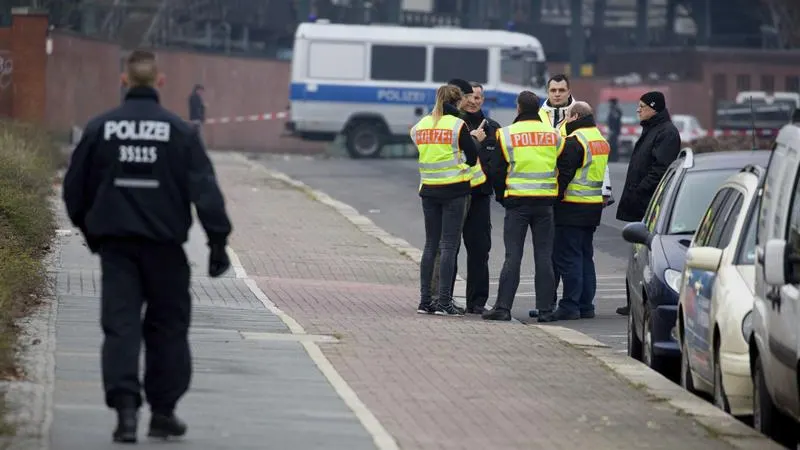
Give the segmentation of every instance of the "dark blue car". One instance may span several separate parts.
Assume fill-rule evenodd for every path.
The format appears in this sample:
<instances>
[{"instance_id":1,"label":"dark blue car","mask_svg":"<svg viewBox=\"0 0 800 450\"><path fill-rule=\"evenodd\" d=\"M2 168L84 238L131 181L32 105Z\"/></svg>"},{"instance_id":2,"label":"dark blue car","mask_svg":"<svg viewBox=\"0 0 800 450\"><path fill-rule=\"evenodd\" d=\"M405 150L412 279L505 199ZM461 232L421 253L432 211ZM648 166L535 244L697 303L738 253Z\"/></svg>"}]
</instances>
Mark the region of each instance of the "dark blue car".
<instances>
[{"instance_id":1,"label":"dark blue car","mask_svg":"<svg viewBox=\"0 0 800 450\"><path fill-rule=\"evenodd\" d=\"M680 349L674 333L676 322L679 290L686 253L696 229L707 210L713 195L725 180L749 164L766 166L771 151L731 151L695 154L686 148L670 166L662 178L649 204L643 222L629 223L623 231L623 238L632 244L626 276L626 292L630 309L628 317L628 355L666 375L676 373L680 360Z\"/></svg>"}]
</instances>

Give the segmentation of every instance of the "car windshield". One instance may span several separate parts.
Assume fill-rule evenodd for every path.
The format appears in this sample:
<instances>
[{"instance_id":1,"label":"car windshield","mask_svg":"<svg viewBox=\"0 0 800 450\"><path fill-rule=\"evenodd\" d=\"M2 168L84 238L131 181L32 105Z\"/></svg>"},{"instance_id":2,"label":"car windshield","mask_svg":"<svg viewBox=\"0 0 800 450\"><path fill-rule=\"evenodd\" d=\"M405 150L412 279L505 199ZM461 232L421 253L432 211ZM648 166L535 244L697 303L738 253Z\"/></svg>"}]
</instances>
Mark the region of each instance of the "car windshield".
<instances>
[{"instance_id":1,"label":"car windshield","mask_svg":"<svg viewBox=\"0 0 800 450\"><path fill-rule=\"evenodd\" d=\"M737 260L737 265L753 265L755 262L755 246L756 234L757 214L751 214L748 220L746 234L741 246L738 251ZM758 211L759 207L758 203L753 207L753 211Z\"/></svg>"},{"instance_id":2,"label":"car windshield","mask_svg":"<svg viewBox=\"0 0 800 450\"><path fill-rule=\"evenodd\" d=\"M708 170L688 172L682 181L674 201L667 234L681 234L692 235L696 230L714 195L724 180L737 171L737 169L718 169L716 170Z\"/></svg>"}]
</instances>

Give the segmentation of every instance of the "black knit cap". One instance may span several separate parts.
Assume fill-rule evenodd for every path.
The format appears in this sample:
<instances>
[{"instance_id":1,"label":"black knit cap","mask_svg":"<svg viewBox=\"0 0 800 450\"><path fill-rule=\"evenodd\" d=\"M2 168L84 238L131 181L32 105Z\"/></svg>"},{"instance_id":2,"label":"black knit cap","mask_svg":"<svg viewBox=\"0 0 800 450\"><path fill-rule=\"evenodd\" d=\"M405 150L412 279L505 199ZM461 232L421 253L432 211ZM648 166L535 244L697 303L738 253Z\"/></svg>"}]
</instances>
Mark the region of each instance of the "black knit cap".
<instances>
[{"instance_id":1,"label":"black knit cap","mask_svg":"<svg viewBox=\"0 0 800 450\"><path fill-rule=\"evenodd\" d=\"M454 78L454 79L449 80L447 84L456 86L461 89L462 93L466 95L467 94L473 94L473 89L469 82L466 81L466 80Z\"/></svg>"},{"instance_id":2,"label":"black knit cap","mask_svg":"<svg viewBox=\"0 0 800 450\"><path fill-rule=\"evenodd\" d=\"M666 108L666 104L664 94L658 91L652 91L648 92L641 96L640 101L641 101L653 109L657 112L661 112Z\"/></svg>"}]
</instances>

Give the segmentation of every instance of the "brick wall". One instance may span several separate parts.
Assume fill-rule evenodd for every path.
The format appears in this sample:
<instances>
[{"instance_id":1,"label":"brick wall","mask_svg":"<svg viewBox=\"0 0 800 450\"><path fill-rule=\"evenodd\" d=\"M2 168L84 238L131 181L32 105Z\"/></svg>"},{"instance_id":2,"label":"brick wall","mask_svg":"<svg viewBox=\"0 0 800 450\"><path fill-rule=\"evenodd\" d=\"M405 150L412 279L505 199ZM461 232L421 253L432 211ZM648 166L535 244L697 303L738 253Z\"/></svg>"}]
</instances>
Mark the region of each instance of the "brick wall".
<instances>
[{"instance_id":1,"label":"brick wall","mask_svg":"<svg viewBox=\"0 0 800 450\"><path fill-rule=\"evenodd\" d=\"M44 124L55 131L67 133L75 126L83 127L89 118L119 104L121 61L124 55L117 45L56 31L49 35L52 44L48 55L48 23L46 15L32 11L15 9L11 28L0 29L0 58L13 59L13 75L5 77L0 64L0 116ZM163 104L184 118L188 118L188 98L194 85L201 82L206 88L207 118L251 115L284 111L288 104L288 95L290 64L286 62L221 56L181 51L157 50L159 68L166 76L167 84L161 91ZM283 120L211 124L204 126L204 137L209 147L224 149L310 153L322 151L323 145L281 136L284 124Z\"/></svg>"}]
</instances>

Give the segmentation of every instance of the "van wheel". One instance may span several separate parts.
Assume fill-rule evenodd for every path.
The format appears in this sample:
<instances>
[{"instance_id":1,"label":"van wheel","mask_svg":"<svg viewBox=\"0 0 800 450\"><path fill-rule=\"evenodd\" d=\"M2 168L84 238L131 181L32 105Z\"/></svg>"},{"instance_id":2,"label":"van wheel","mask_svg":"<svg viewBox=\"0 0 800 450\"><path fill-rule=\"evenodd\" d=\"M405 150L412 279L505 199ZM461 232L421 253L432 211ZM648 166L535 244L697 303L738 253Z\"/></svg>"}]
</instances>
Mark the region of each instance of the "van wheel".
<instances>
[{"instance_id":1,"label":"van wheel","mask_svg":"<svg viewBox=\"0 0 800 450\"><path fill-rule=\"evenodd\" d=\"M353 159L368 158L375 158L379 156L386 141L386 135L383 125L377 122L360 122L350 127L346 135L346 145L348 153Z\"/></svg>"},{"instance_id":2,"label":"van wheel","mask_svg":"<svg viewBox=\"0 0 800 450\"><path fill-rule=\"evenodd\" d=\"M756 430L773 439L784 446L793 447L797 445L797 435L794 429L795 425L791 423L791 419L787 418L774 404L768 390L760 356L757 356L753 366L753 426Z\"/></svg>"}]
</instances>

